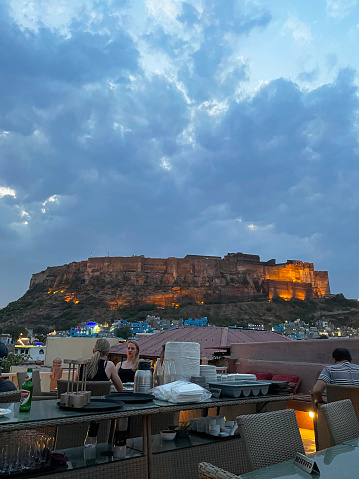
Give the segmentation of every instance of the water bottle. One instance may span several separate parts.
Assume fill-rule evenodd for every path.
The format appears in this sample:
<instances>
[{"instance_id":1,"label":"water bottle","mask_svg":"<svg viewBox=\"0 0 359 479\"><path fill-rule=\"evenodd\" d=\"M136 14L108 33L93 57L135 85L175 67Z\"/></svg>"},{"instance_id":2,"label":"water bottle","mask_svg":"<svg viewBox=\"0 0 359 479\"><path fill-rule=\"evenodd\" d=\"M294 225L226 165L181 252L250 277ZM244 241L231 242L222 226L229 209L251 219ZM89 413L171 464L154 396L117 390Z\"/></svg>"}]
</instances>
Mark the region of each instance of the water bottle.
<instances>
[{"instance_id":1,"label":"water bottle","mask_svg":"<svg viewBox=\"0 0 359 479\"><path fill-rule=\"evenodd\" d=\"M140 361L139 364L138 369L135 374L134 381L134 393L143 393L148 394L153 385L153 381L151 369L151 365L149 361Z\"/></svg>"},{"instance_id":2,"label":"water bottle","mask_svg":"<svg viewBox=\"0 0 359 479\"><path fill-rule=\"evenodd\" d=\"M33 391L32 372L32 368L28 368L27 371L27 375L24 383L23 383L21 391L20 406L19 410L22 411L30 411Z\"/></svg>"}]
</instances>

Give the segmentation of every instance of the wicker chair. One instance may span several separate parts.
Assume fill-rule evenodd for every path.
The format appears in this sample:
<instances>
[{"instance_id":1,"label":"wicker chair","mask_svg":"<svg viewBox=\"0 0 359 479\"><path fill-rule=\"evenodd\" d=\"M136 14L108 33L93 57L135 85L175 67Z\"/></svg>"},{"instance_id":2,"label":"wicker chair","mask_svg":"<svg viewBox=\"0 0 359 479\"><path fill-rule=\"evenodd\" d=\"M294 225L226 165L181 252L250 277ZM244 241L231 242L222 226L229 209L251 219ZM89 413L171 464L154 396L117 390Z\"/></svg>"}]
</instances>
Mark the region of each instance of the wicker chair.
<instances>
[{"instance_id":1,"label":"wicker chair","mask_svg":"<svg viewBox=\"0 0 359 479\"><path fill-rule=\"evenodd\" d=\"M323 404L320 409L324 416L328 427L331 438L331 445L337 445L347 440L359 437L359 423L352 403L350 399L345 399L339 401Z\"/></svg>"},{"instance_id":2,"label":"wicker chair","mask_svg":"<svg viewBox=\"0 0 359 479\"><path fill-rule=\"evenodd\" d=\"M14 391L0 392L0 403L6 403L19 402L20 400L21 395L21 391L19 390L12 390Z\"/></svg>"},{"instance_id":3,"label":"wicker chair","mask_svg":"<svg viewBox=\"0 0 359 479\"><path fill-rule=\"evenodd\" d=\"M91 396L105 396L111 393L111 381L87 381L86 386L86 390L91 392ZM57 397L59 398L61 394L67 392L67 379L57 379ZM70 388L73 382L70 381ZM75 384L73 388L76 388Z\"/></svg>"},{"instance_id":4,"label":"wicker chair","mask_svg":"<svg viewBox=\"0 0 359 479\"><path fill-rule=\"evenodd\" d=\"M56 391L48 392L43 392L41 388L40 369L33 369L32 374L33 389L33 393L32 400L36 401L46 399L56 399L57 395ZM17 372L17 378L18 384L20 389L26 378L27 372L23 371L21 372Z\"/></svg>"},{"instance_id":5,"label":"wicker chair","mask_svg":"<svg viewBox=\"0 0 359 479\"><path fill-rule=\"evenodd\" d=\"M350 399L354 408L357 418L359 419L359 386L348 386L332 384L327 384L326 388L327 392L327 401L328 403L337 401L345 399Z\"/></svg>"},{"instance_id":6,"label":"wicker chair","mask_svg":"<svg viewBox=\"0 0 359 479\"><path fill-rule=\"evenodd\" d=\"M201 462L203 463L199 463L198 467L199 479L241 479L242 477L243 476L233 474L211 464L206 462Z\"/></svg>"},{"instance_id":7,"label":"wicker chair","mask_svg":"<svg viewBox=\"0 0 359 479\"><path fill-rule=\"evenodd\" d=\"M111 381L87 381L86 384L86 390L91 391L91 396L99 396L106 395L110 394L111 390ZM64 379L58 379L57 382L58 399L61 394L66 392L67 390L68 381ZM72 384L72 381L70 381L70 388Z\"/></svg>"},{"instance_id":8,"label":"wicker chair","mask_svg":"<svg viewBox=\"0 0 359 479\"><path fill-rule=\"evenodd\" d=\"M261 468L293 458L294 458L297 452L305 453L294 409L285 409L266 413L238 416L237 420L246 455L249 471Z\"/></svg>"}]
</instances>

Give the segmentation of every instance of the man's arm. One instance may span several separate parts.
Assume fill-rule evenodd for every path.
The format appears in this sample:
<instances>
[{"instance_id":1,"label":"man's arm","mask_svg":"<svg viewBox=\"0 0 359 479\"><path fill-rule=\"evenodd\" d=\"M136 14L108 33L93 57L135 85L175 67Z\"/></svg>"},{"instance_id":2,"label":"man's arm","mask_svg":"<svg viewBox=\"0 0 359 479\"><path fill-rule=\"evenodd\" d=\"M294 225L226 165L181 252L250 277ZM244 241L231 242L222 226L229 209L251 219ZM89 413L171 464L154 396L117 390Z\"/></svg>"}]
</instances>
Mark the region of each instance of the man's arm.
<instances>
[{"instance_id":1,"label":"man's arm","mask_svg":"<svg viewBox=\"0 0 359 479\"><path fill-rule=\"evenodd\" d=\"M320 379L319 378L313 388L314 402L317 407L319 406L317 405L324 402L323 399L322 395L324 390L326 386L326 382Z\"/></svg>"}]
</instances>

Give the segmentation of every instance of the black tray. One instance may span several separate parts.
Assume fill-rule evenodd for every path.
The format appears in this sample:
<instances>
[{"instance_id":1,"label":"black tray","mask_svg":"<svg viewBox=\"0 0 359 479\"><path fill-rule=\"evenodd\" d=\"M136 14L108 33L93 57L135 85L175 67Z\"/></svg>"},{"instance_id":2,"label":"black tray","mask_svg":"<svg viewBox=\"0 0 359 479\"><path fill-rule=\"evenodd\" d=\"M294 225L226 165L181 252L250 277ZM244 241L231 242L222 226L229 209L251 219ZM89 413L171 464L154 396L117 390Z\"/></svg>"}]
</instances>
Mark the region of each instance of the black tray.
<instances>
[{"instance_id":1,"label":"black tray","mask_svg":"<svg viewBox=\"0 0 359 479\"><path fill-rule=\"evenodd\" d=\"M106 399L114 402L118 403L118 401L122 401L129 404L134 403L132 404L139 403L143 403L152 401L155 397L149 394L140 393L122 392L117 392L119 393L114 393L105 396Z\"/></svg>"},{"instance_id":2,"label":"black tray","mask_svg":"<svg viewBox=\"0 0 359 479\"><path fill-rule=\"evenodd\" d=\"M91 400L89 404L80 408L73 407L67 406L62 406L59 401L57 404L59 408L64 410L85 411L83 412L109 411L117 409L123 406L125 402L119 401L112 401L105 399L98 399L94 400Z\"/></svg>"}]
</instances>

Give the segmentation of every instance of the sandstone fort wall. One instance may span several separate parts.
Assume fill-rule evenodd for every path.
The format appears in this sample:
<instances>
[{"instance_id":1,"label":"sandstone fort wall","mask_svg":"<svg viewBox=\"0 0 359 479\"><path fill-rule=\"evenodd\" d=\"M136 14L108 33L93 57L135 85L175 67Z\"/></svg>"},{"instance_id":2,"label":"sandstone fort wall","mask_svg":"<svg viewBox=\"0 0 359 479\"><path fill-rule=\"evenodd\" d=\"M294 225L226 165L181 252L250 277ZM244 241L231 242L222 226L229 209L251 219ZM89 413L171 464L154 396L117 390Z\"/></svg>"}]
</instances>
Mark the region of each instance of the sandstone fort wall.
<instances>
[{"instance_id":1,"label":"sandstone fort wall","mask_svg":"<svg viewBox=\"0 0 359 479\"><path fill-rule=\"evenodd\" d=\"M259 256L240 253L230 253L224 257L188 255L183 258L146 258L141 256L125 257L99 257L56 267L50 267L43 271L32 276L30 289L41 283L49 288L57 288L78 282L94 289L103 288L105 284L111 283L113 291L108 294L113 297L108 300L113 308L135 302L152 302L168 306L177 304L189 299L199 302L214 301L232 301L248 299L254 297L265 297L271 299L276 297L305 299L325 297L330 294L328 271L315 271L313 263L292 260L276 265L274 258L266 262L261 262Z\"/></svg>"}]
</instances>

